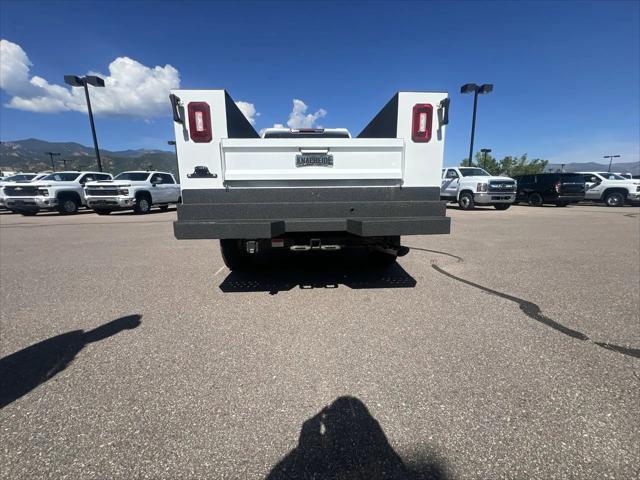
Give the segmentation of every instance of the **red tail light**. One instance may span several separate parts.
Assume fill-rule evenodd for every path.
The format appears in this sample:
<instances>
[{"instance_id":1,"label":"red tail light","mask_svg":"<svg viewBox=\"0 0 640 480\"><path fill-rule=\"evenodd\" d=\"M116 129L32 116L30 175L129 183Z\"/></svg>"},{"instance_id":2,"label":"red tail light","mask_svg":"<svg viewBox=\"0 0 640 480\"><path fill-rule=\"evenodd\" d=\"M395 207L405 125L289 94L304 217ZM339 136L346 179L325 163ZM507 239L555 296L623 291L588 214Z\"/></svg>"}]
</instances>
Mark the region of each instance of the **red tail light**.
<instances>
[{"instance_id":1,"label":"red tail light","mask_svg":"<svg viewBox=\"0 0 640 480\"><path fill-rule=\"evenodd\" d=\"M431 139L432 133L433 108L431 104L417 104L413 106L412 140L415 142L427 142Z\"/></svg>"},{"instance_id":2,"label":"red tail light","mask_svg":"<svg viewBox=\"0 0 640 480\"><path fill-rule=\"evenodd\" d=\"M555 185L555 189L557 193L560 193L561 189L561 181L557 181Z\"/></svg>"},{"instance_id":3,"label":"red tail light","mask_svg":"<svg viewBox=\"0 0 640 480\"><path fill-rule=\"evenodd\" d=\"M188 112L190 137L194 142L201 143L211 142L212 138L212 134L210 108L206 102L190 102L188 105Z\"/></svg>"}]
</instances>

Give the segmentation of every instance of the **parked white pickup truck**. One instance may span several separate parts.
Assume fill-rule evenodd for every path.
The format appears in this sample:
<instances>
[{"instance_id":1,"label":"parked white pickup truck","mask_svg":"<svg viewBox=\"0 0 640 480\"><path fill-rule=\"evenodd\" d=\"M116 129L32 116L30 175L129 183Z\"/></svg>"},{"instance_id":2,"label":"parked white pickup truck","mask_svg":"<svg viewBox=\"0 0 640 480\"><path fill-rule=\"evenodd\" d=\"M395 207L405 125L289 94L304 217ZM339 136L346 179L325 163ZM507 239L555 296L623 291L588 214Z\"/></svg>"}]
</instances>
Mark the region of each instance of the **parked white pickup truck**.
<instances>
[{"instance_id":1,"label":"parked white pickup truck","mask_svg":"<svg viewBox=\"0 0 640 480\"><path fill-rule=\"evenodd\" d=\"M626 203L636 204L640 202L640 181L627 178L617 174L609 172L577 172L585 178L585 200L600 202L604 202L608 207L617 207L622 206Z\"/></svg>"},{"instance_id":2,"label":"parked white pickup truck","mask_svg":"<svg viewBox=\"0 0 640 480\"><path fill-rule=\"evenodd\" d=\"M442 170L441 199L450 202L457 202L462 210L471 210L477 205L493 205L496 210L507 210L515 200L517 186L515 180L509 177L493 176L481 168L475 167L453 167Z\"/></svg>"},{"instance_id":3,"label":"parked white pickup truck","mask_svg":"<svg viewBox=\"0 0 640 480\"><path fill-rule=\"evenodd\" d=\"M449 234L450 226L444 203L438 198L449 102L446 93L400 92L391 99L355 139L345 129L268 129L261 138L225 90L173 90L171 96L182 196L173 230L177 239L220 239L223 258L229 269L245 267L253 254L264 249L287 249L295 252L334 251L349 247L363 247L371 250L375 258L390 262L409 251L400 244L400 235L431 234Z\"/></svg>"},{"instance_id":4,"label":"parked white pickup truck","mask_svg":"<svg viewBox=\"0 0 640 480\"><path fill-rule=\"evenodd\" d=\"M119 174L112 180L85 183L85 195L88 207L93 209L97 214L106 215L116 210L133 209L136 214L148 214L152 206L158 206L162 210L167 210L170 204L180 202L180 185L176 183L175 179L172 174L166 172L150 171L127 171Z\"/></svg>"},{"instance_id":5,"label":"parked white pickup truck","mask_svg":"<svg viewBox=\"0 0 640 480\"><path fill-rule=\"evenodd\" d=\"M79 207L86 205L83 188L85 183L102 179L106 180L112 178L111 174L99 172L88 172L67 171L51 173L36 181L17 183L3 187L6 207L10 210L26 215L35 215L42 210L57 210L63 215L75 214Z\"/></svg>"}]
</instances>

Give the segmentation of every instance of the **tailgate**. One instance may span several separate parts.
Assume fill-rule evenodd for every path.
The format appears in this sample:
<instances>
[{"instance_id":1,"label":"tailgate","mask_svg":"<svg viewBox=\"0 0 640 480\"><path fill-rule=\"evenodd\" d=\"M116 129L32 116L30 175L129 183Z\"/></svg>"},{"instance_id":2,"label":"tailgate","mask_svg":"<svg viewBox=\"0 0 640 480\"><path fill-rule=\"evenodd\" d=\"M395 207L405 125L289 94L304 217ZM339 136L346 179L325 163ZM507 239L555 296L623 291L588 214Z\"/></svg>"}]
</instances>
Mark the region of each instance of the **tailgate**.
<instances>
[{"instance_id":1,"label":"tailgate","mask_svg":"<svg viewBox=\"0 0 640 480\"><path fill-rule=\"evenodd\" d=\"M376 139L362 138L290 139L221 139L221 152L223 168L223 178L224 182L245 181L316 180L385 180L398 184L402 184L404 156L404 143L402 139L388 138Z\"/></svg>"}]
</instances>

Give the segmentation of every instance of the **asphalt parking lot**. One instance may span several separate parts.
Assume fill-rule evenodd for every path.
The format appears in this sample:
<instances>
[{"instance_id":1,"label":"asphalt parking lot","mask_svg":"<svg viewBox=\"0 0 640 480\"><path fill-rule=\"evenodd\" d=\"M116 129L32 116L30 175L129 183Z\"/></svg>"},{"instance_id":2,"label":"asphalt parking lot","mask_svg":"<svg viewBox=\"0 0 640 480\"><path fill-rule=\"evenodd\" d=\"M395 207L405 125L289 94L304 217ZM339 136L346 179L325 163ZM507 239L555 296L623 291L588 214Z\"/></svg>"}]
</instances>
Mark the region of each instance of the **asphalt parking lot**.
<instances>
[{"instance_id":1,"label":"asphalt parking lot","mask_svg":"<svg viewBox=\"0 0 640 480\"><path fill-rule=\"evenodd\" d=\"M369 269L358 256L298 257L282 266L267 262L259 273L239 274L225 270L215 241L176 241L171 230L176 211L139 216L126 213L102 217L88 212L73 216L0 214L0 376L4 386L0 394L0 478L244 478L433 478L438 479L541 478L638 478L640 471L640 209L582 205L565 208L514 207L507 211L450 209L452 235L405 238L412 251L389 270Z\"/></svg>"}]
</instances>

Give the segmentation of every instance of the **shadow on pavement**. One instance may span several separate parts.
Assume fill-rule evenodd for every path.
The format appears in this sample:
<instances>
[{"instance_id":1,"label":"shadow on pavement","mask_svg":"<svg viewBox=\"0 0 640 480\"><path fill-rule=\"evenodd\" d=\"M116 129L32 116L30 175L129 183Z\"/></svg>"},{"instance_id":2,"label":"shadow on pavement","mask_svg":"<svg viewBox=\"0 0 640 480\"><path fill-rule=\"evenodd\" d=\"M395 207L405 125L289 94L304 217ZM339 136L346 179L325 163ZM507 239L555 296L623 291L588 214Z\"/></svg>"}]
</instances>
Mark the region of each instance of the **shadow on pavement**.
<instances>
[{"instance_id":1,"label":"shadow on pavement","mask_svg":"<svg viewBox=\"0 0 640 480\"><path fill-rule=\"evenodd\" d=\"M397 263L387 266L378 266L367 263L367 256L354 252L326 253L308 253L292 254L284 253L265 255L257 259L256 267L246 271L231 271L219 286L224 293L239 292L268 292L273 295L281 291L287 291L297 287L303 289L326 288L337 288L341 285L354 289L398 288L411 288L416 286L417 281Z\"/></svg>"},{"instance_id":2,"label":"shadow on pavement","mask_svg":"<svg viewBox=\"0 0 640 480\"><path fill-rule=\"evenodd\" d=\"M391 446L380 425L360 400L349 395L337 399L330 405L303 423L297 447L272 468L265 480L303 479L388 480L444 480L445 476L442 468L427 455L424 459L417 462L404 462Z\"/></svg>"},{"instance_id":3,"label":"shadow on pavement","mask_svg":"<svg viewBox=\"0 0 640 480\"><path fill-rule=\"evenodd\" d=\"M522 312L530 318L565 335L578 340L589 342L606 349L620 353L624 355L640 358L640 349L636 349L617 345L606 342L601 342L595 341L585 334L579 331L567 327L543 314L541 308L536 304L527 300L492 289L466 279L459 277L448 272L436 264L431 264L432 268L436 271L452 279L462 283L476 288L487 293L513 302L517 304ZM449 254L442 252L435 252L438 253Z\"/></svg>"},{"instance_id":4,"label":"shadow on pavement","mask_svg":"<svg viewBox=\"0 0 640 480\"><path fill-rule=\"evenodd\" d=\"M89 331L76 330L59 335L40 342L0 359L0 408L4 407L23 396L64 370L74 359L79 352L88 344L100 341L116 334L124 330L137 328L141 323L141 315L131 315L119 318Z\"/></svg>"}]
</instances>

